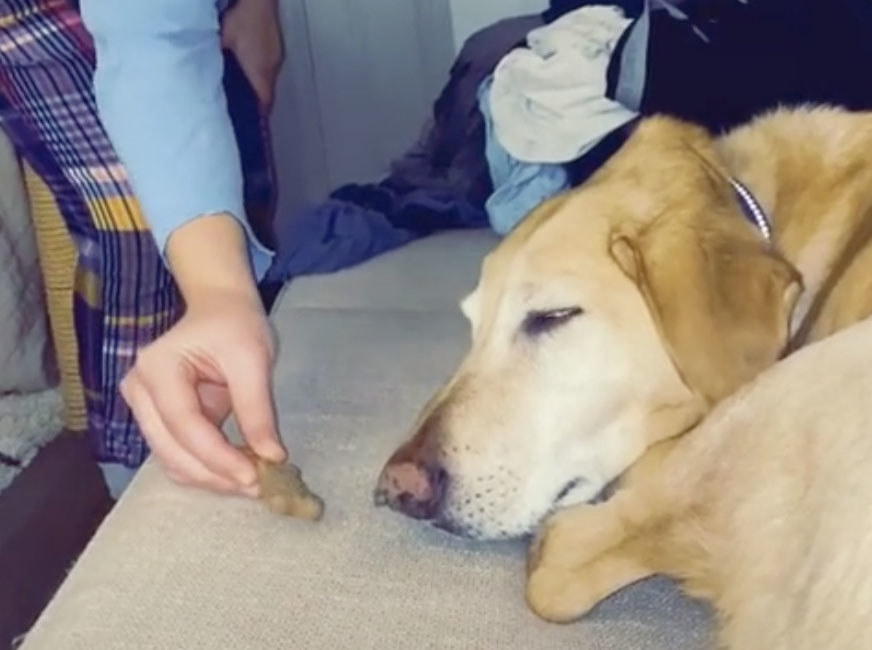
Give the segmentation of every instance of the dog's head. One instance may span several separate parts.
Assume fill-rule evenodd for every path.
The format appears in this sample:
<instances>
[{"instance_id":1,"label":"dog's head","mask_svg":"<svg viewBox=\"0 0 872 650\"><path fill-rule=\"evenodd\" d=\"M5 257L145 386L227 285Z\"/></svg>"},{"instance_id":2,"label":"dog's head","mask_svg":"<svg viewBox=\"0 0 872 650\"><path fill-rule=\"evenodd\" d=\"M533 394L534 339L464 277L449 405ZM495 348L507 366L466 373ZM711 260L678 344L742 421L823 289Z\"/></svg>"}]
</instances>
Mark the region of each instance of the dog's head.
<instances>
[{"instance_id":1,"label":"dog's head","mask_svg":"<svg viewBox=\"0 0 872 650\"><path fill-rule=\"evenodd\" d=\"M404 513L470 538L515 537L530 531L556 506L591 500L641 456L650 445L683 432L697 423L712 405L777 359L786 341L789 316L800 287L796 271L768 247L754 227L744 219L708 135L694 127L661 117L643 122L622 150L583 188L542 205L485 260L478 288L461 304L472 330L471 348L455 374L424 408L412 438L393 455L380 476L376 499Z\"/></svg>"}]
</instances>

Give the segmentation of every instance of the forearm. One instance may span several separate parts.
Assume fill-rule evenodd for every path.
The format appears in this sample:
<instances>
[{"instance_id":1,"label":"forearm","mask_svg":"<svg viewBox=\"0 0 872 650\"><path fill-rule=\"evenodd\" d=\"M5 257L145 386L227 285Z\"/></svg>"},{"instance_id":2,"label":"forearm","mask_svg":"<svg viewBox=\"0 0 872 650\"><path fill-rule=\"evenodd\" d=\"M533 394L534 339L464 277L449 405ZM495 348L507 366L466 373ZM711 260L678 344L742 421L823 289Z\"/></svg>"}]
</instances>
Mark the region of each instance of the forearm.
<instances>
[{"instance_id":1,"label":"forearm","mask_svg":"<svg viewBox=\"0 0 872 650\"><path fill-rule=\"evenodd\" d=\"M249 244L245 233L237 220L228 214L217 214L197 218L176 229L169 237L166 249L166 256L171 271L186 303L190 307L203 302L228 299L249 301L253 304L261 304L249 258Z\"/></svg>"}]
</instances>

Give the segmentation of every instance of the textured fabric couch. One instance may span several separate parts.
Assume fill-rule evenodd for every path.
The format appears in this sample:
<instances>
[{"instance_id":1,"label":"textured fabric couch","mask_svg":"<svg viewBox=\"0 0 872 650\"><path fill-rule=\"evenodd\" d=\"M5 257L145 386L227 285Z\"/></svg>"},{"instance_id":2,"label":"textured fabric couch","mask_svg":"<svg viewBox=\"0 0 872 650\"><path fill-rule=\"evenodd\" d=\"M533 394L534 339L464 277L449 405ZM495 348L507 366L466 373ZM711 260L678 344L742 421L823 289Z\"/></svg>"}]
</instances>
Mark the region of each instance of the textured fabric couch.
<instances>
[{"instance_id":1,"label":"textured fabric couch","mask_svg":"<svg viewBox=\"0 0 872 650\"><path fill-rule=\"evenodd\" d=\"M273 316L282 342L276 389L283 433L311 486L325 498L328 510L322 523L310 524L276 517L256 503L185 490L171 485L154 465L147 464L109 517L23 645L23 650L272 649L523 649L694 650L710 646L710 619L705 608L680 596L671 583L656 578L615 596L583 622L566 626L547 625L528 613L523 600L523 547L517 543L480 544L460 541L372 506L371 488L382 463L405 434L417 410L463 354L468 332L455 304L474 285L481 256L496 242L490 233L467 232L432 237L347 272L295 282L283 294Z\"/></svg>"}]
</instances>

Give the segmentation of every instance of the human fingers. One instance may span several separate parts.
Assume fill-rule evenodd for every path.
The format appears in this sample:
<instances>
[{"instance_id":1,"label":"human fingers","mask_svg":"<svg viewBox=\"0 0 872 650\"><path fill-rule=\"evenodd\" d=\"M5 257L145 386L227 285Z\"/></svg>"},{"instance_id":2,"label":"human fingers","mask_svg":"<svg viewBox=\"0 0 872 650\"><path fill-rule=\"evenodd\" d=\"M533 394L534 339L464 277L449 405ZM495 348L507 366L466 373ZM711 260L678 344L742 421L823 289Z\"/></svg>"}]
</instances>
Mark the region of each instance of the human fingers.
<instances>
[{"instance_id":1,"label":"human fingers","mask_svg":"<svg viewBox=\"0 0 872 650\"><path fill-rule=\"evenodd\" d=\"M243 438L259 457L277 463L283 462L288 456L280 440L276 419L272 388L272 358L267 348L242 351L227 360L226 376L233 412Z\"/></svg>"},{"instance_id":2,"label":"human fingers","mask_svg":"<svg viewBox=\"0 0 872 650\"><path fill-rule=\"evenodd\" d=\"M205 416L212 422L221 427L231 412L230 396L226 385L209 381L203 381L198 384L197 389L199 401L202 406Z\"/></svg>"},{"instance_id":3,"label":"human fingers","mask_svg":"<svg viewBox=\"0 0 872 650\"><path fill-rule=\"evenodd\" d=\"M139 375L163 424L171 437L212 472L241 486L249 487L255 484L256 475L253 463L240 451L232 446L217 426L206 417L197 395L196 386L199 380L196 371L182 360L175 360L168 364L159 362L149 363L147 358L140 369Z\"/></svg>"},{"instance_id":4,"label":"human fingers","mask_svg":"<svg viewBox=\"0 0 872 650\"><path fill-rule=\"evenodd\" d=\"M169 433L144 386L134 371L122 383L122 394L132 410L152 452L168 476L176 482L182 485L192 486L220 493L239 493L241 488L238 484L223 477L210 470L176 441ZM251 490L244 490L246 494L251 494Z\"/></svg>"}]
</instances>

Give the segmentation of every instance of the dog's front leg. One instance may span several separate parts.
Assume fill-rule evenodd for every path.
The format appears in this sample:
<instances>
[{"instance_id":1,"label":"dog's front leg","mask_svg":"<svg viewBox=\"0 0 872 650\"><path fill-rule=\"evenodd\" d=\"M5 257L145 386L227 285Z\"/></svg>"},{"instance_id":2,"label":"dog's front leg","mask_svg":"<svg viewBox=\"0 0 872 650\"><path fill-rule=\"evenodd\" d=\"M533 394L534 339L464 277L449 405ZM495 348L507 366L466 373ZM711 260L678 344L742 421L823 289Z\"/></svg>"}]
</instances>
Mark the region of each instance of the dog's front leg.
<instances>
[{"instance_id":1,"label":"dog's front leg","mask_svg":"<svg viewBox=\"0 0 872 650\"><path fill-rule=\"evenodd\" d=\"M650 561L657 557L651 553L661 541L671 519L678 511L677 502L670 483L662 479L670 474L666 469L677 441L668 440L653 447L620 479L621 485L610 499L600 504L581 504L559 511L545 521L528 552L526 596L528 604L538 616L556 622L567 622L581 617L602 600L626 585L655 573Z\"/></svg>"},{"instance_id":2,"label":"dog's front leg","mask_svg":"<svg viewBox=\"0 0 872 650\"><path fill-rule=\"evenodd\" d=\"M556 622L568 622L582 616L599 602L621 588L654 573L645 560L655 537L659 514L637 486L620 489L609 501L597 505L581 504L558 512L545 522L528 553L526 599L532 610L542 618Z\"/></svg>"},{"instance_id":3,"label":"dog's front leg","mask_svg":"<svg viewBox=\"0 0 872 650\"><path fill-rule=\"evenodd\" d=\"M569 623L585 615L599 603L621 589L655 573L644 561L645 553L639 548L644 541L636 538L627 541L597 556L586 564L577 564L573 566L558 566L543 564L529 574L526 589L526 600L532 611L545 620L557 623Z\"/></svg>"}]
</instances>

